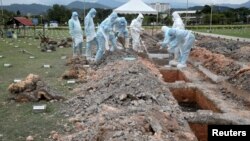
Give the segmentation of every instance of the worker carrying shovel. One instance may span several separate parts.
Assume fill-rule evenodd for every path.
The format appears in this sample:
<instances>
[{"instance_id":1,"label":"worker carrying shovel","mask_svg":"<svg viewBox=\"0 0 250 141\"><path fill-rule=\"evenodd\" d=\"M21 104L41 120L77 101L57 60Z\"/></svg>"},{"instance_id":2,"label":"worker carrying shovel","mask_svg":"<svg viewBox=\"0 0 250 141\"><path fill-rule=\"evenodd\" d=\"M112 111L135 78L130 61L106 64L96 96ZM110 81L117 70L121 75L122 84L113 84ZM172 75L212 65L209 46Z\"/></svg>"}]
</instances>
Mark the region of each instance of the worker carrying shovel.
<instances>
[{"instance_id":1,"label":"worker carrying shovel","mask_svg":"<svg viewBox=\"0 0 250 141\"><path fill-rule=\"evenodd\" d=\"M110 41L111 39L112 46L110 50L110 51L114 52L113 51L117 50L117 39L122 45L123 49L128 49L129 47L129 39L127 26L127 22L125 18L123 17L118 17L114 23L113 27L113 31L109 36Z\"/></svg>"}]
</instances>

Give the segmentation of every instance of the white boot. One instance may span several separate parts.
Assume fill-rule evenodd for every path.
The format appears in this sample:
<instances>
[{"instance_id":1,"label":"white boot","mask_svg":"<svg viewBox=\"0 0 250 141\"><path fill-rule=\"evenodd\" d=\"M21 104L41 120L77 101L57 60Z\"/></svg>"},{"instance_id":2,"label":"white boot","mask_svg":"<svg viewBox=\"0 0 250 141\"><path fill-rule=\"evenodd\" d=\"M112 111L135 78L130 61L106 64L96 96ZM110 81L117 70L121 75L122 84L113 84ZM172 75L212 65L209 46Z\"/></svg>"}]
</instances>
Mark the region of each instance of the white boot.
<instances>
[{"instance_id":1,"label":"white boot","mask_svg":"<svg viewBox=\"0 0 250 141\"><path fill-rule=\"evenodd\" d=\"M178 69L182 69L187 67L187 65L185 64L180 64L180 62L177 66Z\"/></svg>"},{"instance_id":2,"label":"white boot","mask_svg":"<svg viewBox=\"0 0 250 141\"><path fill-rule=\"evenodd\" d=\"M175 60L171 60L169 63L170 66L177 66L178 62Z\"/></svg>"}]
</instances>

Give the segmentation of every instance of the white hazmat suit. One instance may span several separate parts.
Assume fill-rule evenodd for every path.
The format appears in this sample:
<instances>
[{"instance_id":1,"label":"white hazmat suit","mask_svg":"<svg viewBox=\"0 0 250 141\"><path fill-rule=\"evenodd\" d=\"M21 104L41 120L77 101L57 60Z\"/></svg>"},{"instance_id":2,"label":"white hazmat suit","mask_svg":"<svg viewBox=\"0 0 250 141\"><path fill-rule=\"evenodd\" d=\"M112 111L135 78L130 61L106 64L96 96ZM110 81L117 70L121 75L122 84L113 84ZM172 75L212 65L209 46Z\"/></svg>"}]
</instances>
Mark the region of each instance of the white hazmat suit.
<instances>
[{"instance_id":1,"label":"white hazmat suit","mask_svg":"<svg viewBox=\"0 0 250 141\"><path fill-rule=\"evenodd\" d=\"M141 38L140 40L140 36L142 29L143 31L142 24L144 16L140 13L136 19L133 19L130 25L130 28L132 40L132 46L134 51L138 52L142 51L140 43Z\"/></svg>"},{"instance_id":2,"label":"white hazmat suit","mask_svg":"<svg viewBox=\"0 0 250 141\"><path fill-rule=\"evenodd\" d=\"M180 29L184 30L185 28L185 26L181 18L177 12L173 12L172 15L173 19L171 20L173 20L173 24L172 28ZM174 59L170 61L170 65L177 65L178 63L178 59L180 54L180 50L179 48L181 47L177 47L176 49L175 47L174 55Z\"/></svg>"},{"instance_id":3,"label":"white hazmat suit","mask_svg":"<svg viewBox=\"0 0 250 141\"><path fill-rule=\"evenodd\" d=\"M86 43L86 56L88 60L90 60L92 56L91 46L94 42L98 48L98 42L96 37L95 26L93 19L94 18L96 14L96 11L93 7L89 12L85 18L85 22L84 23L85 27Z\"/></svg>"},{"instance_id":4,"label":"white hazmat suit","mask_svg":"<svg viewBox=\"0 0 250 141\"><path fill-rule=\"evenodd\" d=\"M114 12L110 14L109 17L108 17L102 22L98 28L97 32L98 48L97 53L95 59L95 63L99 64L101 60L103 57L103 53L104 55L105 48L108 49L109 49L109 38L110 32L112 32L113 25L118 16L117 13Z\"/></svg>"},{"instance_id":5,"label":"white hazmat suit","mask_svg":"<svg viewBox=\"0 0 250 141\"><path fill-rule=\"evenodd\" d=\"M78 14L77 12L73 12L72 15L71 19L68 22L69 28L69 32L72 38L73 42L72 41L73 54L74 58L77 54L77 48L79 51L81 56L82 55L83 55L82 49L83 39L83 33L80 22L78 18Z\"/></svg>"}]
</instances>

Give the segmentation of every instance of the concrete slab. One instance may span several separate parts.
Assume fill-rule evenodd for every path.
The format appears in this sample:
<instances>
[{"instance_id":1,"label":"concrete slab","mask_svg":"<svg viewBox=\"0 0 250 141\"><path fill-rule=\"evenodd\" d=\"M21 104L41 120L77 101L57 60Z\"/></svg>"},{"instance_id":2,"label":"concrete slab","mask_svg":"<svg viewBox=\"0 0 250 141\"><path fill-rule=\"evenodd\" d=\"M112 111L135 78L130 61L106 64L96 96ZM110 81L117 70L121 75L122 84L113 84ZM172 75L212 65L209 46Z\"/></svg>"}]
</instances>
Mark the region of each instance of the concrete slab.
<instances>
[{"instance_id":1,"label":"concrete slab","mask_svg":"<svg viewBox=\"0 0 250 141\"><path fill-rule=\"evenodd\" d=\"M148 54L149 58L153 59L154 58L162 59L169 58L171 56L168 54L155 54L152 53Z\"/></svg>"},{"instance_id":2,"label":"concrete slab","mask_svg":"<svg viewBox=\"0 0 250 141\"><path fill-rule=\"evenodd\" d=\"M200 66L199 64L198 69L213 81L213 82L218 83L223 81L227 79L227 77L220 76L213 73L212 72L201 65Z\"/></svg>"}]
</instances>

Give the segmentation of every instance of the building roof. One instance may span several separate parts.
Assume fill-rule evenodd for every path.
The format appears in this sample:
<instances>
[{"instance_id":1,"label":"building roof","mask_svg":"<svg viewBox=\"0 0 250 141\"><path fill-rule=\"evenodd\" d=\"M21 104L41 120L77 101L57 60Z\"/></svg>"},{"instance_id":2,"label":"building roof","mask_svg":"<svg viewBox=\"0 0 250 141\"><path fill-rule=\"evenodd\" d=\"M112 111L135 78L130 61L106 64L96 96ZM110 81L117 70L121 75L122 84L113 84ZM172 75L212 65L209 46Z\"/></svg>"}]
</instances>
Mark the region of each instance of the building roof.
<instances>
[{"instance_id":1,"label":"building roof","mask_svg":"<svg viewBox=\"0 0 250 141\"><path fill-rule=\"evenodd\" d=\"M31 20L28 19L24 17L15 17L13 18L22 24L26 26L32 26L33 25Z\"/></svg>"},{"instance_id":2,"label":"building roof","mask_svg":"<svg viewBox=\"0 0 250 141\"><path fill-rule=\"evenodd\" d=\"M114 12L120 13L123 14L136 14L140 13L145 14L158 14L158 12L157 11L146 4L141 0L131 0L129 1L123 5L115 9L114 8Z\"/></svg>"}]
</instances>

